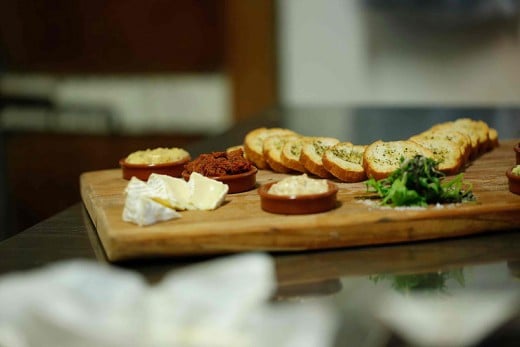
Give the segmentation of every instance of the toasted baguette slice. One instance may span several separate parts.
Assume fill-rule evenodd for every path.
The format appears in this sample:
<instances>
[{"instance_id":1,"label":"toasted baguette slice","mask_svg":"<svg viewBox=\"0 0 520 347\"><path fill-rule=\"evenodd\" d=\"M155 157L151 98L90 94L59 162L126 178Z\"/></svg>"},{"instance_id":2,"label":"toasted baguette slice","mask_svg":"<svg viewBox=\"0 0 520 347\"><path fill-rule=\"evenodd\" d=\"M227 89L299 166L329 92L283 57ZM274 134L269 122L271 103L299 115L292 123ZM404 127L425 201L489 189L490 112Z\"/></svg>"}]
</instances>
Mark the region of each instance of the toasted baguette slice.
<instances>
[{"instance_id":1,"label":"toasted baguette slice","mask_svg":"<svg viewBox=\"0 0 520 347\"><path fill-rule=\"evenodd\" d=\"M455 121L456 126L459 123L463 124L467 123L472 125L475 132L477 132L479 139L479 154L483 154L489 146L490 142L489 133L489 127L487 123L481 120L475 120L464 118Z\"/></svg>"},{"instance_id":2,"label":"toasted baguette slice","mask_svg":"<svg viewBox=\"0 0 520 347\"><path fill-rule=\"evenodd\" d=\"M229 153L238 150L242 150L243 156L243 157L247 159L247 155L245 154L244 147L243 145L236 145L226 148L226 153Z\"/></svg>"},{"instance_id":3,"label":"toasted baguette slice","mask_svg":"<svg viewBox=\"0 0 520 347\"><path fill-rule=\"evenodd\" d=\"M354 145L349 142L341 142L326 150L322 157L323 165L327 171L340 180L346 182L359 182L366 179L366 175L363 166L363 156L366 146L360 145Z\"/></svg>"},{"instance_id":4,"label":"toasted baguette slice","mask_svg":"<svg viewBox=\"0 0 520 347\"><path fill-rule=\"evenodd\" d=\"M299 138L290 139L286 141L282 149L280 156L281 163L286 167L292 170L297 171L303 173L307 173L307 171L303 165L300 160L301 151L305 142L310 140L310 137L297 137Z\"/></svg>"},{"instance_id":5,"label":"toasted baguette slice","mask_svg":"<svg viewBox=\"0 0 520 347\"><path fill-rule=\"evenodd\" d=\"M424 140L433 141L443 141L447 140L455 144L459 147L460 152L462 156L462 166L469 162L471 153L471 139L465 134L459 131L453 130L449 128L440 128L436 130L429 130L419 134L411 137L410 140L420 143Z\"/></svg>"},{"instance_id":6,"label":"toasted baguette slice","mask_svg":"<svg viewBox=\"0 0 520 347\"><path fill-rule=\"evenodd\" d=\"M488 150L490 150L499 146L499 139L498 132L497 130L493 128L489 128L489 141L490 141Z\"/></svg>"},{"instance_id":7,"label":"toasted baguette slice","mask_svg":"<svg viewBox=\"0 0 520 347\"><path fill-rule=\"evenodd\" d=\"M429 149L434 154L433 159L438 162L438 170L448 175L453 175L459 173L464 163L463 155L458 144L444 139L437 139L415 138L413 141Z\"/></svg>"},{"instance_id":8,"label":"toasted baguette slice","mask_svg":"<svg viewBox=\"0 0 520 347\"><path fill-rule=\"evenodd\" d=\"M454 121L444 122L436 125L430 128L430 131L442 131L446 132L457 131L467 136L470 140L470 152L468 161L473 159L477 157L479 150L479 136L471 128L460 123L456 125Z\"/></svg>"},{"instance_id":9,"label":"toasted baguette slice","mask_svg":"<svg viewBox=\"0 0 520 347\"><path fill-rule=\"evenodd\" d=\"M229 146L231 147L226 148L226 152L228 152L228 153L236 150L241 149L243 150L244 148L243 144L238 144L240 145Z\"/></svg>"},{"instance_id":10,"label":"toasted baguette slice","mask_svg":"<svg viewBox=\"0 0 520 347\"><path fill-rule=\"evenodd\" d=\"M300 160L306 170L315 175L322 178L330 178L333 176L331 174L323 165L322 157L326 149L331 147L340 142L338 139L330 137L315 137L310 141L306 141L303 146L301 151Z\"/></svg>"},{"instance_id":11,"label":"toasted baguette slice","mask_svg":"<svg viewBox=\"0 0 520 347\"><path fill-rule=\"evenodd\" d=\"M292 169L284 165L281 159L281 155L282 151L284 145L287 141L300 138L300 136L292 135L274 135L266 138L263 143L263 152L264 158L268 164L271 169L276 172L283 173L288 173L292 171Z\"/></svg>"},{"instance_id":12,"label":"toasted baguette slice","mask_svg":"<svg viewBox=\"0 0 520 347\"><path fill-rule=\"evenodd\" d=\"M471 159L474 159L484 152L485 152L489 145L489 129L488 125L484 122L479 120L479 121L468 118L462 118L455 120L452 124L455 130L464 131L472 138L472 152Z\"/></svg>"},{"instance_id":13,"label":"toasted baguette slice","mask_svg":"<svg viewBox=\"0 0 520 347\"><path fill-rule=\"evenodd\" d=\"M402 157L406 159L412 158L416 155L422 155L426 157L433 158L434 156L431 151L415 142L408 140L384 142L379 140L367 146L364 153L363 160L363 164L367 177L372 177L377 180L385 178L389 176L393 172L400 167Z\"/></svg>"},{"instance_id":14,"label":"toasted baguette slice","mask_svg":"<svg viewBox=\"0 0 520 347\"><path fill-rule=\"evenodd\" d=\"M253 130L246 134L244 141L244 150L247 157L258 169L267 169L268 165L263 155L263 142L267 137L275 135L295 135L296 133L291 130L283 128L269 128L261 127Z\"/></svg>"}]
</instances>

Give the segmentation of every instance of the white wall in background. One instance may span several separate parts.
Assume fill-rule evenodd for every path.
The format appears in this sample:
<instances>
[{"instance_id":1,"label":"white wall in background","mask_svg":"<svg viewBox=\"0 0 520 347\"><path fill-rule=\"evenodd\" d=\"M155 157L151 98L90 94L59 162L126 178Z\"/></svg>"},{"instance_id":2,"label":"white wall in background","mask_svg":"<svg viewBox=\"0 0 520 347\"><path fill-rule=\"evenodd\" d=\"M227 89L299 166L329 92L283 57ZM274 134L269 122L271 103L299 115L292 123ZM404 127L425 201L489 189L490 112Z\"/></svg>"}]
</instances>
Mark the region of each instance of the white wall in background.
<instances>
[{"instance_id":1,"label":"white wall in background","mask_svg":"<svg viewBox=\"0 0 520 347\"><path fill-rule=\"evenodd\" d=\"M281 92L281 102L287 106L326 105L440 105L451 106L503 104L520 105L520 32L518 24L505 28L478 29L465 35L452 35L447 31L442 34L410 30L380 15L368 14L359 0L279 0L278 4L280 36L279 40Z\"/></svg>"},{"instance_id":2,"label":"white wall in background","mask_svg":"<svg viewBox=\"0 0 520 347\"><path fill-rule=\"evenodd\" d=\"M134 77L115 76L111 77L88 77L72 76L64 77L29 75L4 75L0 80L0 90L7 94L41 96L48 97L57 103L59 114L42 114L42 110L32 109L8 108L4 110L1 119L3 128L16 128L46 130L50 127L56 131L100 132L111 131L140 134L157 132L168 133L217 133L226 129L232 123L230 91L228 78L222 74L204 74L200 75L165 75ZM113 118L109 123L105 120L103 110L108 110ZM112 125L114 129L106 129L107 125Z\"/></svg>"}]
</instances>

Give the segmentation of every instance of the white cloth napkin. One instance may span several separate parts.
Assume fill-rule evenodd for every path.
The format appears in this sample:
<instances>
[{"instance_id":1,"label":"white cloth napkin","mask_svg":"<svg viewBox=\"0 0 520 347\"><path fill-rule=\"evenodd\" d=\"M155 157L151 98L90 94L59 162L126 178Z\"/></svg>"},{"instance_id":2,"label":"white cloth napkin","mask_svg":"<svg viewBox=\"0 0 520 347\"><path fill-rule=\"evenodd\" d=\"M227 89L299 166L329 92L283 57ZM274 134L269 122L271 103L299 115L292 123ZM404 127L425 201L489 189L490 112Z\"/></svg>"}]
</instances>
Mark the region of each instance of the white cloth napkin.
<instances>
[{"instance_id":1,"label":"white cloth napkin","mask_svg":"<svg viewBox=\"0 0 520 347\"><path fill-rule=\"evenodd\" d=\"M275 272L273 260L267 255L254 253L233 256L198 264L166 275L158 285L151 286L138 274L108 265L79 260L58 263L33 271L9 274L0 278L0 346L12 347L81 346L139 347L144 346L304 346L332 346L334 340L337 318L330 307L316 302L303 304L268 302L276 286Z\"/></svg>"}]
</instances>

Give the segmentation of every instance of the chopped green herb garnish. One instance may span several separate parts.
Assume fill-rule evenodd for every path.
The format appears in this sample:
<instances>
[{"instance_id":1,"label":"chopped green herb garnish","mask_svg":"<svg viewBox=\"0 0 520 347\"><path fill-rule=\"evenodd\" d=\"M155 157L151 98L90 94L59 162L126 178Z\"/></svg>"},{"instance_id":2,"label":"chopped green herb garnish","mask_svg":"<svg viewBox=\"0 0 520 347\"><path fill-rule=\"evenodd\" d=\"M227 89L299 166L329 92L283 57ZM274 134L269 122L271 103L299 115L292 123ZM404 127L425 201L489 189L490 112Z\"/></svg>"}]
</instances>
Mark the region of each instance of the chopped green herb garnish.
<instances>
[{"instance_id":1,"label":"chopped green herb garnish","mask_svg":"<svg viewBox=\"0 0 520 347\"><path fill-rule=\"evenodd\" d=\"M318 156L321 156L329 146L328 146L324 144L321 141L317 140L319 141L315 141L313 144L315 151Z\"/></svg>"},{"instance_id":2,"label":"chopped green herb garnish","mask_svg":"<svg viewBox=\"0 0 520 347\"><path fill-rule=\"evenodd\" d=\"M399 168L386 178L379 180L371 178L365 182L368 191L377 193L382 199L381 204L395 207L398 206L426 206L430 204L443 203L455 203L475 200L472 190L471 184L464 182L462 173L456 176L452 181L444 182L445 174L438 170L438 163L433 159L419 155L409 159L401 158Z\"/></svg>"}]
</instances>

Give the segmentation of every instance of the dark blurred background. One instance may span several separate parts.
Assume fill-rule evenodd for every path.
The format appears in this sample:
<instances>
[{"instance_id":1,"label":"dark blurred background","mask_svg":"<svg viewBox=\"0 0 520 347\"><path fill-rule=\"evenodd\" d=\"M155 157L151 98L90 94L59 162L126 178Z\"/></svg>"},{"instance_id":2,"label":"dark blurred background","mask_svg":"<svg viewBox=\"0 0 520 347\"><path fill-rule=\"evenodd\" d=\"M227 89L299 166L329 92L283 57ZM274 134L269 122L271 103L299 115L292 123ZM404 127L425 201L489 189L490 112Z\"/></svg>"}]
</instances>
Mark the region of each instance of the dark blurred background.
<instances>
[{"instance_id":1,"label":"dark blurred background","mask_svg":"<svg viewBox=\"0 0 520 347\"><path fill-rule=\"evenodd\" d=\"M275 103L276 92L274 26L275 18L274 1L207 0L181 1L157 0L61 0L55 1L8 0L0 2L0 162L2 239L14 231L22 230L79 201L79 176L80 172L117 167L119 159L134 150L162 146L182 146L226 129L237 120L249 117Z\"/></svg>"}]
</instances>

